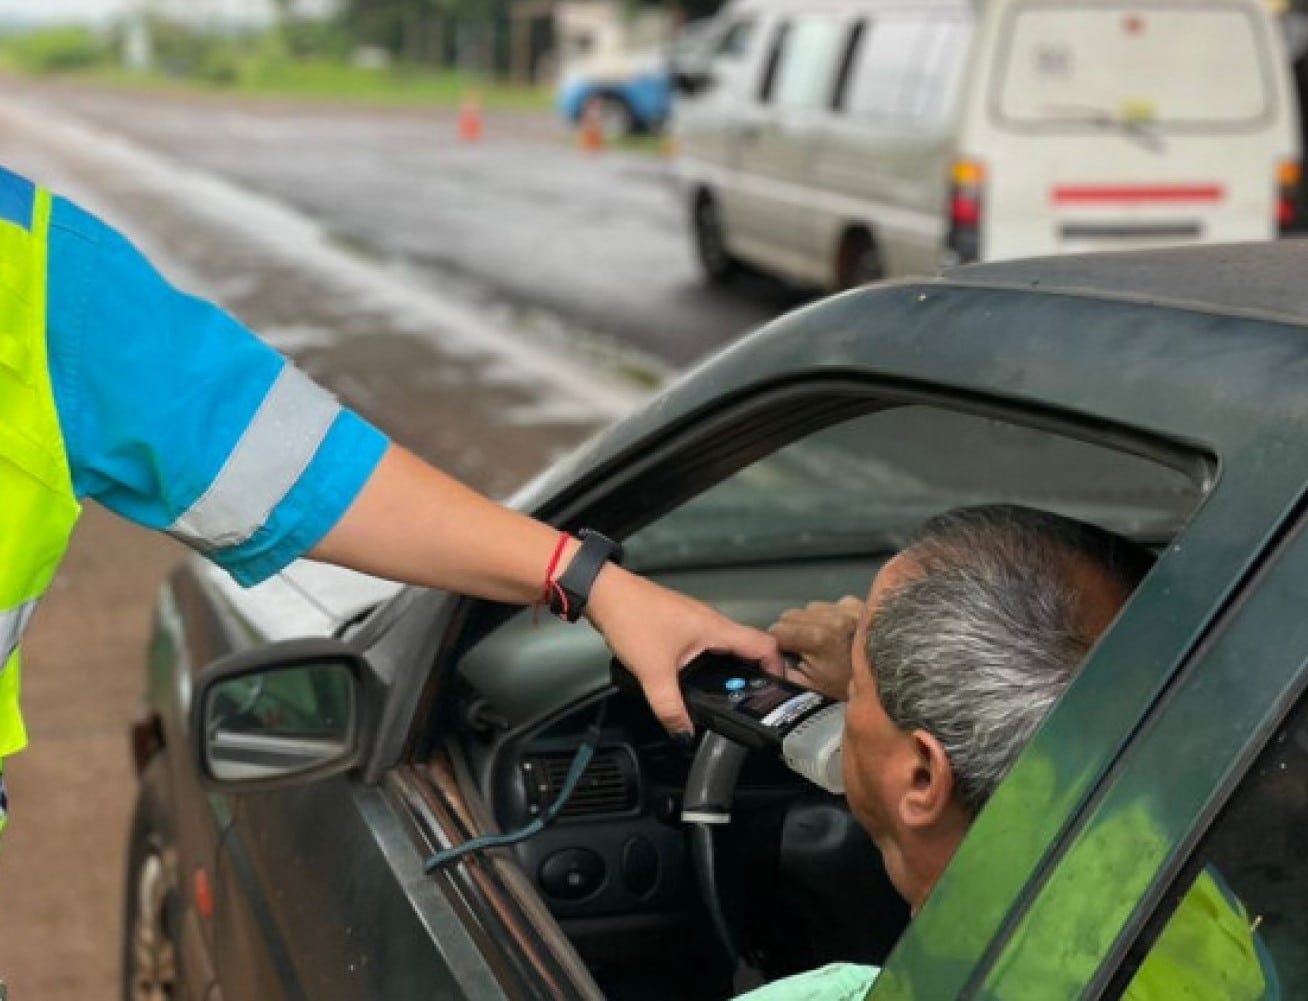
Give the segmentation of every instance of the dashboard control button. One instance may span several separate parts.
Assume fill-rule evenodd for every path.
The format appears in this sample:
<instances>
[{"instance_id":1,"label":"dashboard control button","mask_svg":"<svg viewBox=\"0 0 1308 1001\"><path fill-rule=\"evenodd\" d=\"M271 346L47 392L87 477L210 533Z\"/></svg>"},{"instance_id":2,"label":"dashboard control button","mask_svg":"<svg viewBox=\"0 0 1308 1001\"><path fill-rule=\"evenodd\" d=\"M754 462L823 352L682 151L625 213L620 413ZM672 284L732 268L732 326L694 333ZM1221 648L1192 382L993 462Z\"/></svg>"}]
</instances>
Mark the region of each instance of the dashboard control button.
<instances>
[{"instance_id":1,"label":"dashboard control button","mask_svg":"<svg viewBox=\"0 0 1308 1001\"><path fill-rule=\"evenodd\" d=\"M657 851L647 837L635 836L628 839L624 844L621 855L621 870L623 879L630 891L637 897L645 897L654 890L658 882L660 871L660 861Z\"/></svg>"},{"instance_id":2,"label":"dashboard control button","mask_svg":"<svg viewBox=\"0 0 1308 1001\"><path fill-rule=\"evenodd\" d=\"M541 864L538 871L539 884L546 894L558 900L573 901L584 899L597 891L605 879L606 867L602 859L595 852L582 848L571 848L558 851L550 855Z\"/></svg>"}]
</instances>

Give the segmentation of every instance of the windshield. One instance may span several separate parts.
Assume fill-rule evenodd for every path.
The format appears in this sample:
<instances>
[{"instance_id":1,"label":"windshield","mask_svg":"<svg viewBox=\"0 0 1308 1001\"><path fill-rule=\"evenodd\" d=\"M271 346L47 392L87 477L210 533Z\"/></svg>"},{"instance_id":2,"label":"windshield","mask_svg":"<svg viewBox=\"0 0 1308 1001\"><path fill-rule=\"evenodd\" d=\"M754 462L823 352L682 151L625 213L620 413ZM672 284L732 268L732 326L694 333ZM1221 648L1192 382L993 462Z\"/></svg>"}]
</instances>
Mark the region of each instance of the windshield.
<instances>
[{"instance_id":1,"label":"windshield","mask_svg":"<svg viewBox=\"0 0 1308 1001\"><path fill-rule=\"evenodd\" d=\"M953 507L983 503L1016 503L1077 517L1146 541L1168 540L1198 503L1200 490L1184 473L1137 456L1000 421L916 405L871 413L821 431L750 465L626 540L629 565L644 570L876 554L895 551L924 519Z\"/></svg>"},{"instance_id":2,"label":"windshield","mask_svg":"<svg viewBox=\"0 0 1308 1001\"><path fill-rule=\"evenodd\" d=\"M999 47L991 104L998 122L1024 129L1067 126L1102 127L1151 125L1167 129L1247 127L1267 117L1271 108L1271 86L1267 68L1275 54L1265 52L1258 22L1251 12L1224 4L1144 4L1128 6L1114 4L1041 6L1018 6L1010 16L1009 29Z\"/></svg>"}]
</instances>

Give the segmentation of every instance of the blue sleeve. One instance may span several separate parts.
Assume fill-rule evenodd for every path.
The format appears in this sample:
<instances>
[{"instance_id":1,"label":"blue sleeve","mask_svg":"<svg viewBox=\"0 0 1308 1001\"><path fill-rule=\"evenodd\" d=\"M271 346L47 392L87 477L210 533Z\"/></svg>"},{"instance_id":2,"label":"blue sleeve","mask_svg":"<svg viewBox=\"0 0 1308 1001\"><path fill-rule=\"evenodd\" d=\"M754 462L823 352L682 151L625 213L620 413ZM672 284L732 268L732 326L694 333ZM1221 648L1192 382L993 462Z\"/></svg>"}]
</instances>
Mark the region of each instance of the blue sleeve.
<instances>
[{"instance_id":1,"label":"blue sleeve","mask_svg":"<svg viewBox=\"0 0 1308 1001\"><path fill-rule=\"evenodd\" d=\"M68 201L55 198L50 232L47 331L52 382L76 492L145 527L166 531L205 494L222 469L287 362L240 323L214 305L176 291L124 237ZM339 412L309 462L252 537L207 554L243 584L252 584L272 575L319 542L353 501L387 447L386 437L349 410Z\"/></svg>"}]
</instances>

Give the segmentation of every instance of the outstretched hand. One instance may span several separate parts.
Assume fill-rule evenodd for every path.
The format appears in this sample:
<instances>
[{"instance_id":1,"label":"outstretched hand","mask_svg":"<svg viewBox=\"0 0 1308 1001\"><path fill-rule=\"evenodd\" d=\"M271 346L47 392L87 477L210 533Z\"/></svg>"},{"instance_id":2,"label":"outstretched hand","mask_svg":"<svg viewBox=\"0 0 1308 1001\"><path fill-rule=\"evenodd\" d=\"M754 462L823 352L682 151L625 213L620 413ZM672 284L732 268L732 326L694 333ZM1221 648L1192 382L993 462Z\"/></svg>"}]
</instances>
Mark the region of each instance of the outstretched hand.
<instances>
[{"instance_id":1,"label":"outstretched hand","mask_svg":"<svg viewBox=\"0 0 1308 1001\"><path fill-rule=\"evenodd\" d=\"M782 663L776 641L765 633L736 623L706 605L610 564L603 569L593 589L585 615L604 637L613 653L637 678L654 713L670 734L693 734L693 727L680 692L677 673L698 655L707 651L730 653L759 665L765 670L780 675Z\"/></svg>"},{"instance_id":2,"label":"outstretched hand","mask_svg":"<svg viewBox=\"0 0 1308 1001\"><path fill-rule=\"evenodd\" d=\"M463 593L496 601L526 604L541 601L542 581L554 563L566 568L581 543L567 537L561 550L559 530L492 502L398 446L391 446L349 511L308 555L389 579ZM621 662L637 677L656 715L671 734L694 732L677 684L679 670L702 652L728 652L779 675L783 667L776 642L765 633L736 624L700 602L667 589L610 563L601 570L593 585L585 613Z\"/></svg>"},{"instance_id":3,"label":"outstretched hand","mask_svg":"<svg viewBox=\"0 0 1308 1001\"><path fill-rule=\"evenodd\" d=\"M812 602L804 608L787 610L769 630L783 651L790 655L785 673L789 679L837 700L846 701L850 676L852 672L852 646L854 634L864 607L863 601L850 595L835 602Z\"/></svg>"}]
</instances>

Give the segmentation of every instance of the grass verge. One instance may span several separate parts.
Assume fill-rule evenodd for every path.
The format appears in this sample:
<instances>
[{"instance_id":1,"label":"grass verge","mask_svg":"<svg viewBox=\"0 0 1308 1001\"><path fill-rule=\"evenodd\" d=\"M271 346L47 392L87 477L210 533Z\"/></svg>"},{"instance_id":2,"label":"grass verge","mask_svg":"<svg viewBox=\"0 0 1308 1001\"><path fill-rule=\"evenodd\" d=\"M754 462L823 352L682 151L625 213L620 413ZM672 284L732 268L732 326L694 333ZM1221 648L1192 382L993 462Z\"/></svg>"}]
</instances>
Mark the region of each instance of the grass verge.
<instances>
[{"instance_id":1,"label":"grass verge","mask_svg":"<svg viewBox=\"0 0 1308 1001\"><path fill-rule=\"evenodd\" d=\"M477 98L484 108L499 110L548 110L553 104L549 89L520 86L456 73L407 69L368 69L325 61L288 61L246 66L222 80L208 80L194 76L161 72L133 72L119 67L100 65L55 72L26 74L36 78L82 82L137 89L190 93L236 94L254 98L292 98L409 107L455 108L468 98ZM12 61L0 60L0 68L21 74L25 71Z\"/></svg>"}]
</instances>

